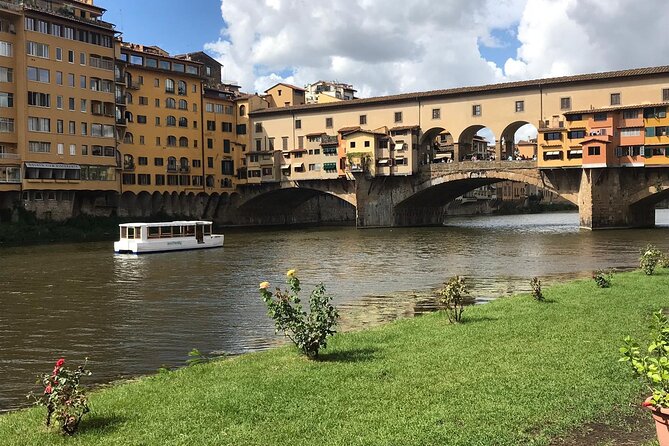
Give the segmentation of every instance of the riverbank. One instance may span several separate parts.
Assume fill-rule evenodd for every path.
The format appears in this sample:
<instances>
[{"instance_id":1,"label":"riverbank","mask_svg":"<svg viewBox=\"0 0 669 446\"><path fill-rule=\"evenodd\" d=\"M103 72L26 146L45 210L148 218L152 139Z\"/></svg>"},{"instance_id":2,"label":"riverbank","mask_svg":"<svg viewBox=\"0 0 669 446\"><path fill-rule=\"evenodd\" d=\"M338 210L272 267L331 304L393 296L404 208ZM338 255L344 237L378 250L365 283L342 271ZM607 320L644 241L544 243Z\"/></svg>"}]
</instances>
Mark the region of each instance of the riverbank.
<instances>
[{"instance_id":1,"label":"riverbank","mask_svg":"<svg viewBox=\"0 0 669 446\"><path fill-rule=\"evenodd\" d=\"M92 413L84 419L79 435L66 439L43 431L43 410L27 410L0 416L0 437L6 445L77 444L223 444L266 445L355 444L544 445L593 421L615 425L637 412L643 389L632 379L626 366L618 362L618 348L624 335L646 336L654 309L668 306L669 270L647 277L637 272L617 274L611 289L598 289L591 279L557 285L543 291L548 302L538 304L525 294L466 309L464 324L450 325L442 313L398 321L379 328L336 335L318 363L307 360L288 347L223 360L208 364L159 374L93 393L91 399ZM648 418L648 430L638 434L643 437L653 430Z\"/></svg>"}]
</instances>

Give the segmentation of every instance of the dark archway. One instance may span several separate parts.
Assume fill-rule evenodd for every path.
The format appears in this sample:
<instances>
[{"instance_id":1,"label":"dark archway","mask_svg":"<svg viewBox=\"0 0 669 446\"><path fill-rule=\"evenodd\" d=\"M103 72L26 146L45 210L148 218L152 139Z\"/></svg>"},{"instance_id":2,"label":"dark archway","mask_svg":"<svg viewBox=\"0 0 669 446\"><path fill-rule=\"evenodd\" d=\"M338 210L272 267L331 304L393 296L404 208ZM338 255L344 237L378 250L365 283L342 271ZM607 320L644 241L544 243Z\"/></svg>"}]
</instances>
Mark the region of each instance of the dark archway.
<instances>
[{"instance_id":1,"label":"dark archway","mask_svg":"<svg viewBox=\"0 0 669 446\"><path fill-rule=\"evenodd\" d=\"M505 128L500 136L499 146L501 147L501 153L502 159L508 159L508 157L515 159L519 158L526 159L532 159L536 155L537 129L534 125L526 121L514 121ZM524 142L529 144L534 142L534 149L530 157L530 148L519 147L519 143Z\"/></svg>"},{"instance_id":2,"label":"dark archway","mask_svg":"<svg viewBox=\"0 0 669 446\"><path fill-rule=\"evenodd\" d=\"M457 161L475 160L487 160L495 158L493 147L495 143L495 134L491 129L483 124L472 125L463 130L459 136L456 153L458 158Z\"/></svg>"}]
</instances>

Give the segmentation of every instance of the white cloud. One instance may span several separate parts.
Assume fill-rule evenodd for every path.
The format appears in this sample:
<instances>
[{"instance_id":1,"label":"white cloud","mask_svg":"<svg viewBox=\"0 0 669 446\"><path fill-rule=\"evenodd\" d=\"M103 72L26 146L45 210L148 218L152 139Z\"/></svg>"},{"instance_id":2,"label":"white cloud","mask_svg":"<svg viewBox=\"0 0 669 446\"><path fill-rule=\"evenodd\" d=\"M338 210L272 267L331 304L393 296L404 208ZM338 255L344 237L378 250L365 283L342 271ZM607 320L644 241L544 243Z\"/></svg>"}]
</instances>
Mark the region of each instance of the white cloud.
<instances>
[{"instance_id":1,"label":"white cloud","mask_svg":"<svg viewBox=\"0 0 669 446\"><path fill-rule=\"evenodd\" d=\"M204 46L224 64L224 78L240 82L244 90L261 92L279 80L301 85L321 79L336 80L353 84L361 97L523 79L665 64L669 48L669 39L663 38L669 13L664 0L486 0L298 0L221 0L221 12L227 26L218 41ZM515 36L520 43L517 54L501 65L482 57L479 46L503 47Z\"/></svg>"},{"instance_id":2,"label":"white cloud","mask_svg":"<svg viewBox=\"0 0 669 446\"><path fill-rule=\"evenodd\" d=\"M669 9L665 0L646 0L642 2L635 0L528 0L518 28L518 39L521 43L516 58L507 60L503 68L508 79L522 79L622 69L667 64L666 55L669 50L669 40L663 38L669 18Z\"/></svg>"},{"instance_id":3,"label":"white cloud","mask_svg":"<svg viewBox=\"0 0 669 446\"><path fill-rule=\"evenodd\" d=\"M224 77L241 83L244 90L261 92L279 80L301 85L321 79L336 80L353 84L358 90L359 97L493 82L503 79L502 70L481 57L478 46L480 41L492 46L503 44L490 35L493 29L504 29L514 26L520 19L526 0L454 0L439 2L426 0L222 0L221 9L227 28L218 41L204 46L224 64Z\"/></svg>"}]
</instances>

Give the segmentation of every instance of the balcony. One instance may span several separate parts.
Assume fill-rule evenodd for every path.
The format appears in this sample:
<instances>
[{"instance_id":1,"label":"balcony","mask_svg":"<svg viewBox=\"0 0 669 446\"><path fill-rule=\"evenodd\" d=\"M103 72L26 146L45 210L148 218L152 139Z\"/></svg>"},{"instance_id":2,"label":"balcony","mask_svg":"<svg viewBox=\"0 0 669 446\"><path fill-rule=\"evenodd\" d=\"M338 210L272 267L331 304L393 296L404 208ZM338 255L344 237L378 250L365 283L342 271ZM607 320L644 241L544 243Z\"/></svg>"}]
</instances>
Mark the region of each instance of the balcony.
<instances>
[{"instance_id":1,"label":"balcony","mask_svg":"<svg viewBox=\"0 0 669 446\"><path fill-rule=\"evenodd\" d=\"M167 172L170 173L174 173L178 172L177 166L175 165L168 165L167 168Z\"/></svg>"},{"instance_id":2,"label":"balcony","mask_svg":"<svg viewBox=\"0 0 669 446\"><path fill-rule=\"evenodd\" d=\"M128 83L126 86L127 89L134 90L139 90L141 85L139 82L140 81L135 81Z\"/></svg>"},{"instance_id":3,"label":"balcony","mask_svg":"<svg viewBox=\"0 0 669 446\"><path fill-rule=\"evenodd\" d=\"M0 152L0 160L17 160L21 159L20 155L15 153L8 153Z\"/></svg>"},{"instance_id":4,"label":"balcony","mask_svg":"<svg viewBox=\"0 0 669 446\"><path fill-rule=\"evenodd\" d=\"M180 166L179 168L179 172L182 173L189 173L191 169L190 168L189 166Z\"/></svg>"},{"instance_id":5,"label":"balcony","mask_svg":"<svg viewBox=\"0 0 669 446\"><path fill-rule=\"evenodd\" d=\"M55 7L51 0L32 0L28 1L22 0L18 0L10 1L4 0L4 3L17 4L23 4L26 10L27 9L46 12L75 21L111 30L114 30L114 25L96 18L83 18L76 15L74 8L68 5L62 5L59 7Z\"/></svg>"},{"instance_id":6,"label":"balcony","mask_svg":"<svg viewBox=\"0 0 669 446\"><path fill-rule=\"evenodd\" d=\"M126 119L122 118L120 118L115 120L116 125L122 126L126 126L127 124Z\"/></svg>"},{"instance_id":7,"label":"balcony","mask_svg":"<svg viewBox=\"0 0 669 446\"><path fill-rule=\"evenodd\" d=\"M115 99L116 104L123 105L125 105L127 101L126 97L124 96L116 96Z\"/></svg>"},{"instance_id":8,"label":"balcony","mask_svg":"<svg viewBox=\"0 0 669 446\"><path fill-rule=\"evenodd\" d=\"M338 144L338 138L336 135L330 136L332 135L323 135L321 138L321 145L327 145Z\"/></svg>"}]
</instances>

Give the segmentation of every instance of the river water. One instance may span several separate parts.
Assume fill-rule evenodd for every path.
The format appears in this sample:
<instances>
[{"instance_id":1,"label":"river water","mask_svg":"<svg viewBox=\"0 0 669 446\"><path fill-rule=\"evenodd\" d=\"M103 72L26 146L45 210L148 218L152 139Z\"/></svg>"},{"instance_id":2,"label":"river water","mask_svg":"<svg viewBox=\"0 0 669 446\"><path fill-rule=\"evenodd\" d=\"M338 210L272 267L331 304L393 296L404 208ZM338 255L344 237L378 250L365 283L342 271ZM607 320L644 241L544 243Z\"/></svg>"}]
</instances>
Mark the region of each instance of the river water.
<instances>
[{"instance_id":1,"label":"river water","mask_svg":"<svg viewBox=\"0 0 669 446\"><path fill-rule=\"evenodd\" d=\"M450 218L444 227L358 230L350 227L272 230L227 230L224 249L136 256L114 255L110 242L5 248L0 254L0 411L27 404L26 393L33 389L38 373L50 371L55 360L62 356L73 366L88 356L93 375L87 382L101 383L155 371L160 367L184 366L189 351L240 353L264 348L284 342L276 334L257 291L259 281L269 280L273 286L283 283L287 269L296 268L306 288L323 280L340 310L343 331L371 326L400 317L408 317L434 309L433 290L455 274L465 275L473 286L473 295L480 301L529 289L529 278L539 276L544 283L586 275L599 268L628 268L636 266L640 248L651 242L668 251L669 247L669 210L657 210L658 229L590 231L578 229L578 214L572 213Z\"/></svg>"}]
</instances>

